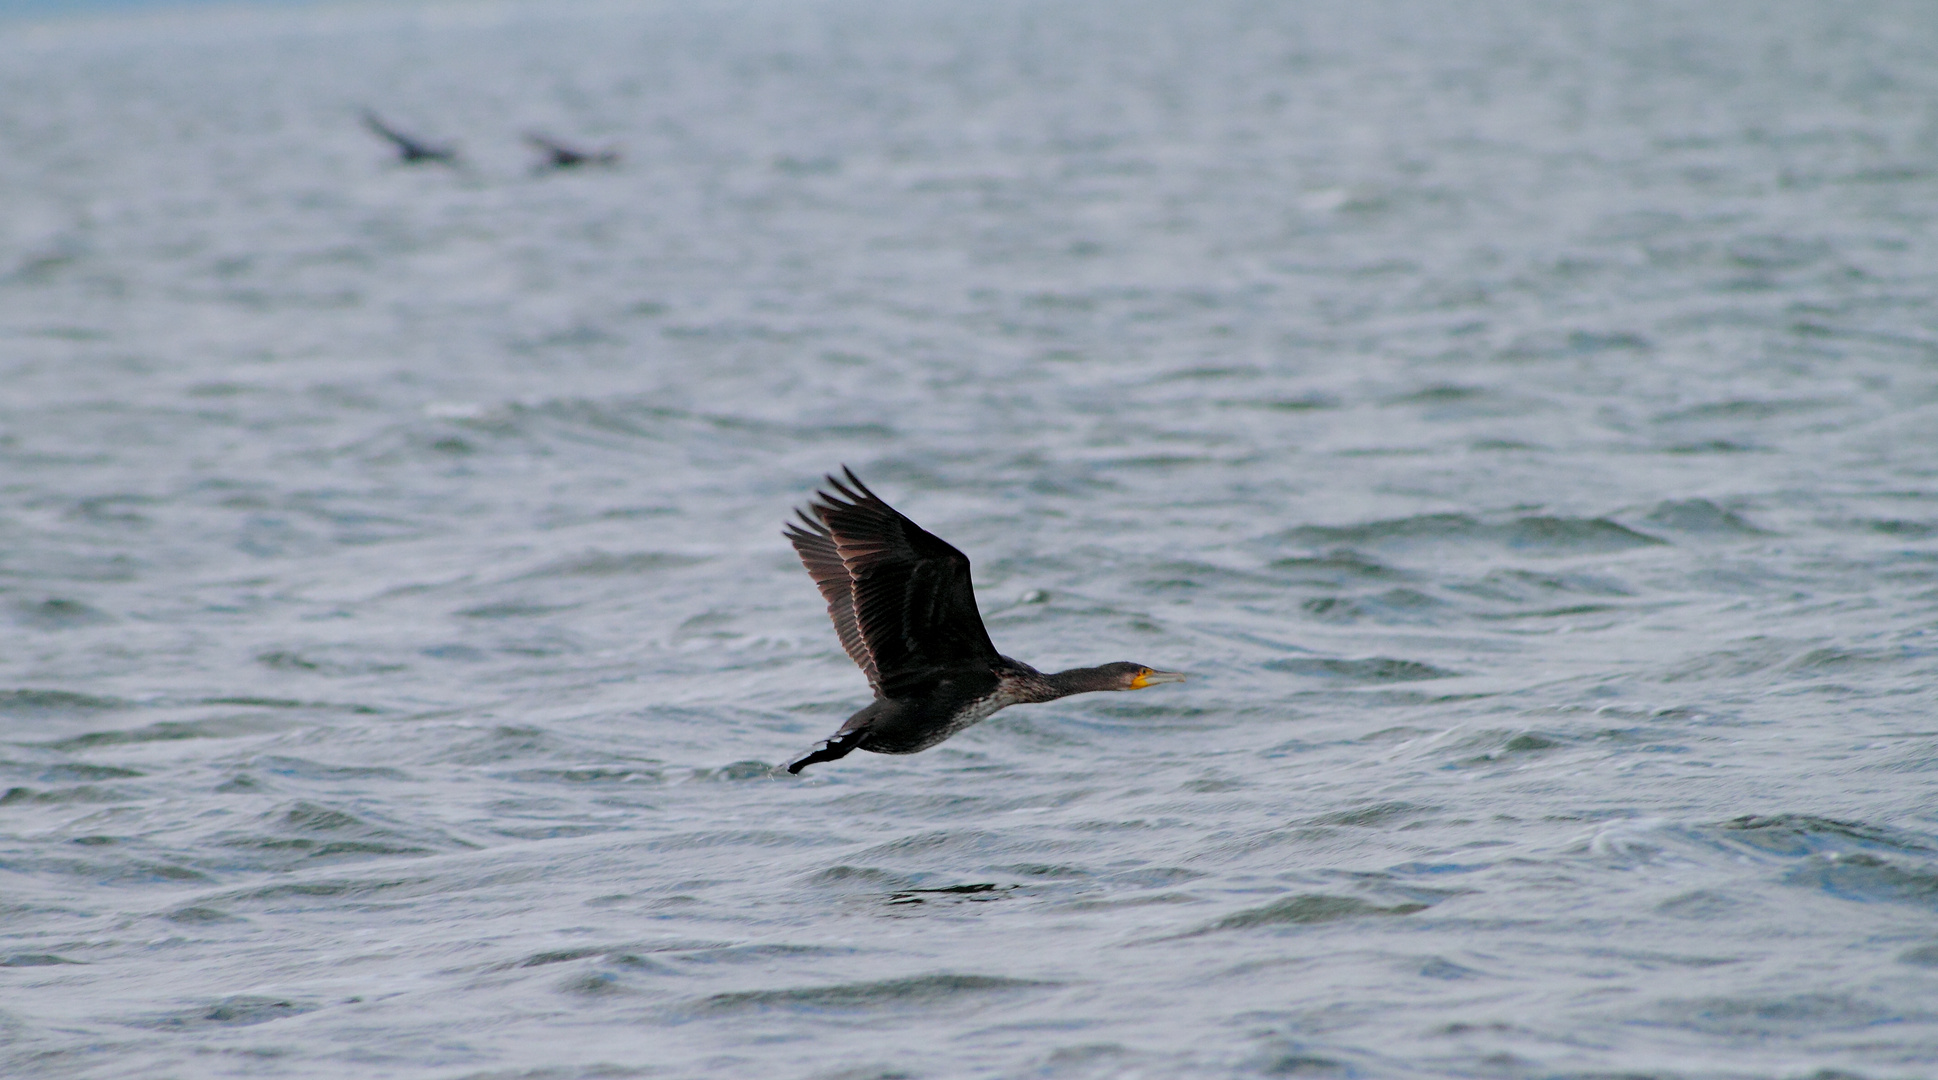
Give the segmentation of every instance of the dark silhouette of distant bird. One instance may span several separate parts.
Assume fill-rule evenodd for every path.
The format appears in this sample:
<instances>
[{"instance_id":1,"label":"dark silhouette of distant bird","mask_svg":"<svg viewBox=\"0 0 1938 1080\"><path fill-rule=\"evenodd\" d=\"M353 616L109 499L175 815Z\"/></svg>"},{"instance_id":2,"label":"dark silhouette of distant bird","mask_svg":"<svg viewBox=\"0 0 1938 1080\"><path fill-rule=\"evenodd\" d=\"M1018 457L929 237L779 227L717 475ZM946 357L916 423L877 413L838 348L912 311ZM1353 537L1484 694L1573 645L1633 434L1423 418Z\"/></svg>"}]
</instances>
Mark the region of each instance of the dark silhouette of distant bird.
<instances>
[{"instance_id":1,"label":"dark silhouette of distant bird","mask_svg":"<svg viewBox=\"0 0 1938 1080\"><path fill-rule=\"evenodd\" d=\"M876 696L819 748L786 766L794 774L814 763L838 759L857 749L886 754L910 754L929 748L1009 705L1042 702L1089 691L1131 690L1185 679L1185 675L1126 661L1047 674L997 653L978 614L967 556L888 506L844 466L845 481L829 475L827 485L784 531L822 594L843 647L866 676Z\"/></svg>"},{"instance_id":2,"label":"dark silhouette of distant bird","mask_svg":"<svg viewBox=\"0 0 1938 1080\"><path fill-rule=\"evenodd\" d=\"M618 149L586 150L572 147L540 133L532 132L525 135L526 141L547 154L547 165L558 170L590 165L615 165L620 160Z\"/></svg>"},{"instance_id":3,"label":"dark silhouette of distant bird","mask_svg":"<svg viewBox=\"0 0 1938 1080\"><path fill-rule=\"evenodd\" d=\"M363 122L372 132L389 141L397 148L401 162L409 164L432 162L455 165L459 159L454 147L427 143L390 127L373 110L365 109L362 113Z\"/></svg>"}]
</instances>

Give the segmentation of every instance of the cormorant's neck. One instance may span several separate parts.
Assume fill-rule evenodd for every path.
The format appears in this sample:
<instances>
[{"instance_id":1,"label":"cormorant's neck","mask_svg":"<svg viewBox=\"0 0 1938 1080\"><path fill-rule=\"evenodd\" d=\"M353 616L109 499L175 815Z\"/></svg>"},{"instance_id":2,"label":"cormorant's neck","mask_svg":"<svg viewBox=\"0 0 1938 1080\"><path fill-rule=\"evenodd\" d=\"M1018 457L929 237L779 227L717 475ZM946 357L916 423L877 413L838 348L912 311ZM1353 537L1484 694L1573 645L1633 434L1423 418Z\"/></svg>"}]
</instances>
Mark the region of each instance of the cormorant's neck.
<instances>
[{"instance_id":1,"label":"cormorant's neck","mask_svg":"<svg viewBox=\"0 0 1938 1080\"><path fill-rule=\"evenodd\" d=\"M1052 699L1074 694L1097 691L1121 689L1121 679L1099 667L1088 667L1071 669L1044 675L1043 680L1053 693Z\"/></svg>"}]
</instances>

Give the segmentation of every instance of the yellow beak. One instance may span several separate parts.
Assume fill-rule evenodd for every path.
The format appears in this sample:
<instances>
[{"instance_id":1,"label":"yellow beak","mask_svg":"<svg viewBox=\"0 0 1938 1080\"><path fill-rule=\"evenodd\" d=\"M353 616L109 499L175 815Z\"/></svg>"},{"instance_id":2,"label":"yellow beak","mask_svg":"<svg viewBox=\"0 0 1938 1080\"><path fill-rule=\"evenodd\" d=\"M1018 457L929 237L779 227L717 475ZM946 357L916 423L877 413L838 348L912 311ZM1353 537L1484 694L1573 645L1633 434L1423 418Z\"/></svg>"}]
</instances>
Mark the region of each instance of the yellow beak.
<instances>
[{"instance_id":1,"label":"yellow beak","mask_svg":"<svg viewBox=\"0 0 1938 1080\"><path fill-rule=\"evenodd\" d=\"M1133 679L1130 685L1131 689L1142 689L1155 684L1185 681L1187 676L1183 673L1149 670L1145 670Z\"/></svg>"}]
</instances>

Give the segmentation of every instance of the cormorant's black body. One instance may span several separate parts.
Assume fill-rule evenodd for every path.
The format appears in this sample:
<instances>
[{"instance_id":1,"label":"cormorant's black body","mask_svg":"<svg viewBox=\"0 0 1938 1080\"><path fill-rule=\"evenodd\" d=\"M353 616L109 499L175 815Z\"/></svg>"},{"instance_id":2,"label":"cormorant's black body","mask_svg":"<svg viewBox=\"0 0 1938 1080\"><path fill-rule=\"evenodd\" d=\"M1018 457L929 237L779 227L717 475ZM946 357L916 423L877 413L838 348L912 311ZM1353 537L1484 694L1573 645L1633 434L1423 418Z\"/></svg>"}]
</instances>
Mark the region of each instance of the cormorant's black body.
<instances>
[{"instance_id":1,"label":"cormorant's black body","mask_svg":"<svg viewBox=\"0 0 1938 1080\"><path fill-rule=\"evenodd\" d=\"M615 149L590 150L573 147L540 133L532 132L525 135L526 141L546 155L546 165L554 169L570 169L590 165L616 165L619 160L619 152Z\"/></svg>"},{"instance_id":2,"label":"cormorant's black body","mask_svg":"<svg viewBox=\"0 0 1938 1080\"><path fill-rule=\"evenodd\" d=\"M374 133L392 143L398 151L399 160L407 164L438 163L456 165L457 154L454 148L431 144L399 131L385 123L374 111L366 109L362 115L365 125Z\"/></svg>"},{"instance_id":3,"label":"cormorant's black body","mask_svg":"<svg viewBox=\"0 0 1938 1080\"><path fill-rule=\"evenodd\" d=\"M785 532L822 593L843 648L866 675L877 696L818 749L787 766L795 774L810 764L837 759L856 749L905 755L926 749L1009 705L1045 701L1087 691L1135 689L1184 677L1127 662L1047 674L996 652L976 608L968 559L960 551L916 525L873 494L848 470L844 481L829 476L829 485Z\"/></svg>"}]
</instances>

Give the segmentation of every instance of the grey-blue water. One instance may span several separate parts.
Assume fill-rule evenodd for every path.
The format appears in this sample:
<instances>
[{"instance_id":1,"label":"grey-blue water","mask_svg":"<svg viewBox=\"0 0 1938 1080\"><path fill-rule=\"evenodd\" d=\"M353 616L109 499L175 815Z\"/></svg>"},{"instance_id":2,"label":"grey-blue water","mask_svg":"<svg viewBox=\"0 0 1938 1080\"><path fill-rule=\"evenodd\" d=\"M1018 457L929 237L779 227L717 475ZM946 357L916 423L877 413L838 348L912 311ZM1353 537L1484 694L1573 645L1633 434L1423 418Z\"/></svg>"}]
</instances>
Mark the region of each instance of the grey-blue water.
<instances>
[{"instance_id":1,"label":"grey-blue water","mask_svg":"<svg viewBox=\"0 0 1938 1080\"><path fill-rule=\"evenodd\" d=\"M7 25L0 46L0 1063L7 1077L1932 1077L1938 1065L1938 10L1921 3L798 2L390 7ZM923 755L856 755L793 778L771 776L867 699L779 525L841 463L970 556L996 644L1045 669L1127 658L1194 674L1187 684L1013 709ZM403 167L357 122L362 106L463 151L463 168ZM535 174L526 129L624 151L618 168Z\"/></svg>"}]
</instances>

